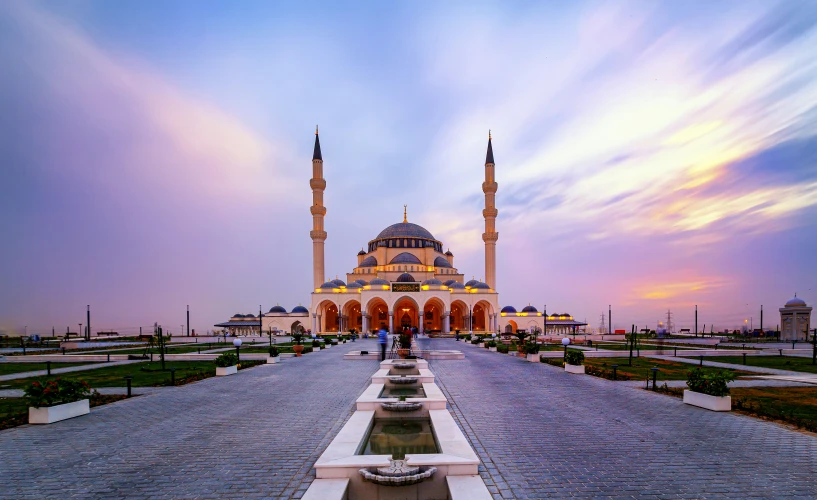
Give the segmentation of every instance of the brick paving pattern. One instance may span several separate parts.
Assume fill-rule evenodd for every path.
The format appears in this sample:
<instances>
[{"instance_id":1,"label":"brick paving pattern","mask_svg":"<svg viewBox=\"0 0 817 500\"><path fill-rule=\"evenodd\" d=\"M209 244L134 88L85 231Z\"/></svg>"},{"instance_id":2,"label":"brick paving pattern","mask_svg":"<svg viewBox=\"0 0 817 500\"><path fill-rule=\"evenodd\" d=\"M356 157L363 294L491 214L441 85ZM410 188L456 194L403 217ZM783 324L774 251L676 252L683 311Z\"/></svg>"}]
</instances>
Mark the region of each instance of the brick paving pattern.
<instances>
[{"instance_id":1,"label":"brick paving pattern","mask_svg":"<svg viewBox=\"0 0 817 500\"><path fill-rule=\"evenodd\" d=\"M0 431L0 498L28 499L67 498L300 498L314 479L313 464L351 414L354 401L365 388L379 365L376 361L342 361L342 353L362 345L358 342L284 361L278 365L266 365L239 372L235 376L214 378L92 409L92 414L46 426L26 426Z\"/></svg>"},{"instance_id":2,"label":"brick paving pattern","mask_svg":"<svg viewBox=\"0 0 817 500\"><path fill-rule=\"evenodd\" d=\"M437 382L449 399L451 410L482 460L480 473L496 499L563 498L817 498L817 440L813 435L789 430L779 425L732 413L717 413L685 405L678 399L588 376L568 375L562 369L469 346L461 346L467 358L455 361L429 361ZM458 343L447 339L422 340L421 345L437 349L457 349Z\"/></svg>"}]
</instances>

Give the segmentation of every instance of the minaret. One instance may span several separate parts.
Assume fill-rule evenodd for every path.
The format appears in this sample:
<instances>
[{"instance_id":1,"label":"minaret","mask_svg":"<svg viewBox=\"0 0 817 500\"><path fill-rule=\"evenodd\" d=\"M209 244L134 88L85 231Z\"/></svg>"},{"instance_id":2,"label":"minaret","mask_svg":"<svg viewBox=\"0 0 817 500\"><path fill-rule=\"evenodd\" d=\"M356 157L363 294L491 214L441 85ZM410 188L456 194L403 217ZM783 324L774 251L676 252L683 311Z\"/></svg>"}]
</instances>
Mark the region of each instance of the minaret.
<instances>
[{"instance_id":1,"label":"minaret","mask_svg":"<svg viewBox=\"0 0 817 500\"><path fill-rule=\"evenodd\" d=\"M315 142L312 163L313 171L310 183L313 193L313 202L310 210L313 217L313 228L310 232L310 236L313 242L313 289L319 288L325 281L324 256L324 244L327 234L324 228L324 217L326 213L326 209L323 205L323 193L327 184L323 176L322 157L319 140L318 129L316 125Z\"/></svg>"},{"instance_id":2,"label":"minaret","mask_svg":"<svg viewBox=\"0 0 817 500\"><path fill-rule=\"evenodd\" d=\"M498 211L495 206L495 196L498 186L495 180L495 167L492 148L491 134L489 129L489 139L488 143L485 167L485 180L482 186L483 191L485 195L485 207L483 214L485 221L485 232L482 236L485 246L485 281L491 288L495 289L496 285L496 243L498 239L498 234L495 227L495 220L498 214Z\"/></svg>"}]
</instances>

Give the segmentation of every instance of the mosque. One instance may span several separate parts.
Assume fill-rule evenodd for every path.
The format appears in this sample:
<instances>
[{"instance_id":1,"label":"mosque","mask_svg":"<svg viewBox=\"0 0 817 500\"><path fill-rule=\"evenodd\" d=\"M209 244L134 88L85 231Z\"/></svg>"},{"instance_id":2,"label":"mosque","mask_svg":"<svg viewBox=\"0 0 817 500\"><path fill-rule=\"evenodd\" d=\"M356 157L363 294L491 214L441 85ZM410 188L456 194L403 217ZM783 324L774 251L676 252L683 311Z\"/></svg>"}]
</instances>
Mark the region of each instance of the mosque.
<instances>
[{"instance_id":1,"label":"mosque","mask_svg":"<svg viewBox=\"0 0 817 500\"><path fill-rule=\"evenodd\" d=\"M327 280L324 265L324 251L327 234L324 225L326 210L323 204L323 195L326 188L319 137L316 129L310 185L313 196L311 211L314 223L310 234L313 244L313 290L309 307L297 306L290 312L278 304L266 313L233 315L230 321L214 325L236 334L264 332L289 332L299 327L319 333L348 332L351 328L361 333L371 333L383 328L393 333L405 327L415 327L422 333L448 334L458 330L463 332L508 333L524 330L529 332L568 333L587 325L576 321L569 314L547 315L530 305L518 310L511 306L499 307L499 296L496 290L496 246L499 236L495 224L498 213L495 204L497 187L491 137L489 133L482 188L485 198L484 210L485 232L481 235L485 246L484 281L469 279L455 267L453 253L427 229L408 220L405 206L402 220L385 228L358 253L356 265L343 279Z\"/></svg>"}]
</instances>

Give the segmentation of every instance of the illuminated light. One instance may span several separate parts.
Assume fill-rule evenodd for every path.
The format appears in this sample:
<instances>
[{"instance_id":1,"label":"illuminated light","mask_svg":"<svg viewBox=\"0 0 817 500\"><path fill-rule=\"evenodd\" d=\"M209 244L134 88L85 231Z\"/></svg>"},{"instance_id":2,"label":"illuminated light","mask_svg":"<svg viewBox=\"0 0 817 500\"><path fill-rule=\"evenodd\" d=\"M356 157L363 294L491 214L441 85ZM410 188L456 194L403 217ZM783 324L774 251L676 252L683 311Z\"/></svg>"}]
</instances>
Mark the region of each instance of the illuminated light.
<instances>
[{"instance_id":1,"label":"illuminated light","mask_svg":"<svg viewBox=\"0 0 817 500\"><path fill-rule=\"evenodd\" d=\"M428 266L428 270L429 272L433 272L434 271L434 267L432 266Z\"/></svg>"},{"instance_id":2,"label":"illuminated light","mask_svg":"<svg viewBox=\"0 0 817 500\"><path fill-rule=\"evenodd\" d=\"M517 316L525 317L529 314L526 312L519 312L518 311Z\"/></svg>"},{"instance_id":3,"label":"illuminated light","mask_svg":"<svg viewBox=\"0 0 817 500\"><path fill-rule=\"evenodd\" d=\"M390 289L389 285L383 285L380 287L384 290L388 290Z\"/></svg>"},{"instance_id":4,"label":"illuminated light","mask_svg":"<svg viewBox=\"0 0 817 500\"><path fill-rule=\"evenodd\" d=\"M503 317L507 315L508 314L503 312L501 313L500 313Z\"/></svg>"},{"instance_id":5,"label":"illuminated light","mask_svg":"<svg viewBox=\"0 0 817 500\"><path fill-rule=\"evenodd\" d=\"M421 289L425 291L430 289L429 285L423 285L422 284Z\"/></svg>"},{"instance_id":6,"label":"illuminated light","mask_svg":"<svg viewBox=\"0 0 817 500\"><path fill-rule=\"evenodd\" d=\"M316 288L315 291L315 293L320 293L321 291L321 289L320 288Z\"/></svg>"}]
</instances>

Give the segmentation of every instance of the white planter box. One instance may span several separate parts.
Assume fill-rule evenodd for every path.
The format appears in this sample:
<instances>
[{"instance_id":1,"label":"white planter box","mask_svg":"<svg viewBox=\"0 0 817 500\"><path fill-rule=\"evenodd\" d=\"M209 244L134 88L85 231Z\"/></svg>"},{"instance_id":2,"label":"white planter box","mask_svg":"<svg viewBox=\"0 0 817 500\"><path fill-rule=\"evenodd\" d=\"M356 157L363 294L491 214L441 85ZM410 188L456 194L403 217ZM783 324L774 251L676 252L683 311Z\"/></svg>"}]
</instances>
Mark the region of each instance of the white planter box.
<instances>
[{"instance_id":1,"label":"white planter box","mask_svg":"<svg viewBox=\"0 0 817 500\"><path fill-rule=\"evenodd\" d=\"M232 375L237 373L237 365L232 365L234 366L222 367L216 367L216 375L219 376L225 376Z\"/></svg>"},{"instance_id":2,"label":"white planter box","mask_svg":"<svg viewBox=\"0 0 817 500\"><path fill-rule=\"evenodd\" d=\"M492 352L497 352L497 348L495 347L489 347L489 351Z\"/></svg>"},{"instance_id":3,"label":"white planter box","mask_svg":"<svg viewBox=\"0 0 817 500\"><path fill-rule=\"evenodd\" d=\"M268 357L266 363L269 364L276 364L279 362L280 354L279 356L273 357Z\"/></svg>"},{"instance_id":4,"label":"white planter box","mask_svg":"<svg viewBox=\"0 0 817 500\"><path fill-rule=\"evenodd\" d=\"M317 352L321 350L321 348L319 347L313 347L313 352Z\"/></svg>"},{"instance_id":5,"label":"white planter box","mask_svg":"<svg viewBox=\"0 0 817 500\"><path fill-rule=\"evenodd\" d=\"M59 421L87 414L90 412L89 400L85 399L74 402L62 404L50 407L29 407L29 424L50 424Z\"/></svg>"},{"instance_id":6,"label":"white planter box","mask_svg":"<svg viewBox=\"0 0 817 500\"><path fill-rule=\"evenodd\" d=\"M480 348L484 348L484 343L481 342L477 344Z\"/></svg>"},{"instance_id":7,"label":"white planter box","mask_svg":"<svg viewBox=\"0 0 817 500\"><path fill-rule=\"evenodd\" d=\"M540 354L536 353L537 354L527 354L527 361L536 363L540 362Z\"/></svg>"},{"instance_id":8,"label":"white planter box","mask_svg":"<svg viewBox=\"0 0 817 500\"><path fill-rule=\"evenodd\" d=\"M584 365L575 365L565 364L565 370L567 373L578 374L585 374L585 369Z\"/></svg>"},{"instance_id":9,"label":"white planter box","mask_svg":"<svg viewBox=\"0 0 817 500\"><path fill-rule=\"evenodd\" d=\"M331 346L331 344L329 343L325 343L323 348L325 349L329 349Z\"/></svg>"},{"instance_id":10,"label":"white planter box","mask_svg":"<svg viewBox=\"0 0 817 500\"><path fill-rule=\"evenodd\" d=\"M683 403L703 408L714 411L731 411L731 396L719 397L713 396L688 390L684 390Z\"/></svg>"}]
</instances>

